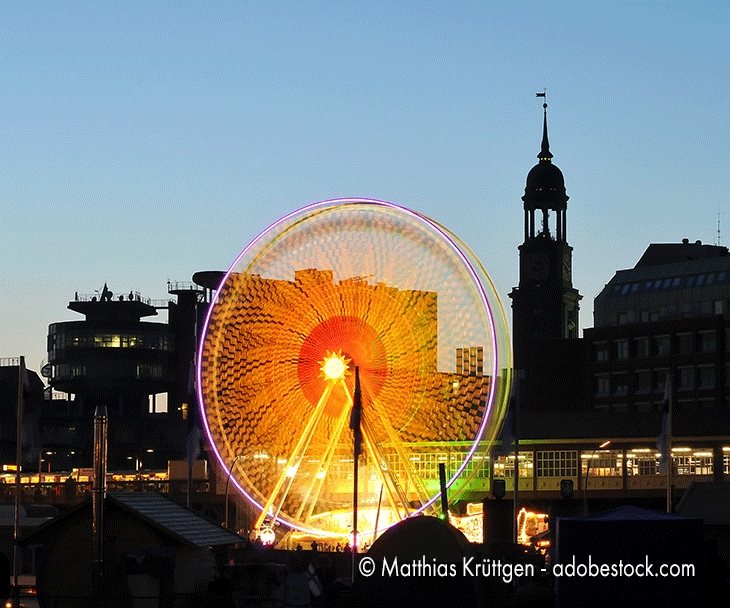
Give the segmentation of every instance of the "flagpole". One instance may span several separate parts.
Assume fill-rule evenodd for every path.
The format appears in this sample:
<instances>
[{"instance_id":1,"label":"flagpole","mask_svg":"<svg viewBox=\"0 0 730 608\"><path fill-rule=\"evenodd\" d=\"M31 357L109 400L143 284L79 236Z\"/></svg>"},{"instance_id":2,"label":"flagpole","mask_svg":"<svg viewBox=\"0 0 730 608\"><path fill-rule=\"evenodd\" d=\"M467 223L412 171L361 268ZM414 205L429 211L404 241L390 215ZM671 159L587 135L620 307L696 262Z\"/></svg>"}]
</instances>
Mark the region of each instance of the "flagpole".
<instances>
[{"instance_id":1,"label":"flagpole","mask_svg":"<svg viewBox=\"0 0 730 608\"><path fill-rule=\"evenodd\" d=\"M672 487L672 473L673 469L672 448L672 417L675 394L673 378L670 374L669 379L669 398L667 418L667 439L666 443L667 475L667 487L666 496L667 502L666 506L668 515L673 512Z\"/></svg>"},{"instance_id":2,"label":"flagpole","mask_svg":"<svg viewBox=\"0 0 730 608\"><path fill-rule=\"evenodd\" d=\"M19 531L21 480L22 438L22 423L24 404L24 388L26 373L24 356L20 356L19 365L17 409L16 450L16 466L15 489L14 518L14 528L13 575L13 586L14 584L13 596L17 606L18 593Z\"/></svg>"},{"instance_id":3,"label":"flagpole","mask_svg":"<svg viewBox=\"0 0 730 608\"><path fill-rule=\"evenodd\" d=\"M519 384L519 379L515 379L514 385L515 391L514 401L515 405L513 422L514 432L514 455L513 500L513 541L518 544L518 536L519 532L517 523L519 483L519 409L520 405L518 396L519 394L518 388Z\"/></svg>"},{"instance_id":4,"label":"flagpole","mask_svg":"<svg viewBox=\"0 0 730 608\"><path fill-rule=\"evenodd\" d=\"M353 584L355 576L356 556L358 544L358 480L358 475L359 471L358 462L360 450L361 436L361 420L362 410L361 391L359 377L359 367L355 366L355 385L351 418L350 425L353 431L353 453L354 457L353 470L353 532L352 555L352 578Z\"/></svg>"}]
</instances>

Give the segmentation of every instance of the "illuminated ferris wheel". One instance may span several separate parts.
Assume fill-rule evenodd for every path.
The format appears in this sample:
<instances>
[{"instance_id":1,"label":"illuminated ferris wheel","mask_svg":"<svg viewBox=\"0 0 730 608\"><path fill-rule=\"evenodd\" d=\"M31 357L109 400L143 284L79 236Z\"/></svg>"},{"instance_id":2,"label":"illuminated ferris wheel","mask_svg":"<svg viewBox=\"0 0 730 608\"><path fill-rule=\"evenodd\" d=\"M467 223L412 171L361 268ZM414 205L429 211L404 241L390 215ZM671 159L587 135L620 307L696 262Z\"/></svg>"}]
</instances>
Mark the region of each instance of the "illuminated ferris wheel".
<instances>
[{"instance_id":1,"label":"illuminated ferris wheel","mask_svg":"<svg viewBox=\"0 0 730 608\"><path fill-rule=\"evenodd\" d=\"M215 454L225 471L232 466L231 482L260 512L257 528L277 522L319 536L339 536L354 528L351 514L353 490L353 435L349 423L355 395L355 366L361 386L363 450L358 462L358 530L383 529L405 517L429 510L436 499L432 471L434 447L462 446L447 466L449 486L464 476L478 447L490 444L504 410L510 363L503 313L490 280L470 251L449 231L421 215L389 203L357 198L316 203L286 216L268 228L244 250L223 278L209 311L198 358L198 389L205 427Z\"/></svg>"}]
</instances>

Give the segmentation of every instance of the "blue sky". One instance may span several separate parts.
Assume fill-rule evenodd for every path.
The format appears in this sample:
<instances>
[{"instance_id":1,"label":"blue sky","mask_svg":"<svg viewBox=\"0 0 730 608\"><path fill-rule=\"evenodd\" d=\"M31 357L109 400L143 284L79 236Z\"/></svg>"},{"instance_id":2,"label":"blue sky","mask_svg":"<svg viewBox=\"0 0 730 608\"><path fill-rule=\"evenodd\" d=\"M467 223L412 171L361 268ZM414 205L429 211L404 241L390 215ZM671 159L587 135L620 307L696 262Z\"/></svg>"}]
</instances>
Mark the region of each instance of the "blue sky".
<instances>
[{"instance_id":1,"label":"blue sky","mask_svg":"<svg viewBox=\"0 0 730 608\"><path fill-rule=\"evenodd\" d=\"M688 239L716 243L718 211L724 227L721 244L730 245L730 175L727 149L730 137L730 10L728 2L651 1L593 2L105 2L100 9L83 2L19 2L3 4L0 37L0 357L26 356L31 369L40 368L49 323L78 317L65 308L75 293L92 293L106 282L116 294L136 290L151 298L165 298L167 279L187 281L198 270L225 269L260 231L286 213L314 201L350 196L382 199L417 210L449 228L471 247L492 277L509 318L509 292L518 282L517 246L522 242L522 197L527 172L537 162L543 109L534 92L547 88L551 151L565 176L568 195L568 240L574 248L574 284L583 296L580 326L592 327L592 300L616 270L633 266L649 243Z\"/></svg>"}]
</instances>

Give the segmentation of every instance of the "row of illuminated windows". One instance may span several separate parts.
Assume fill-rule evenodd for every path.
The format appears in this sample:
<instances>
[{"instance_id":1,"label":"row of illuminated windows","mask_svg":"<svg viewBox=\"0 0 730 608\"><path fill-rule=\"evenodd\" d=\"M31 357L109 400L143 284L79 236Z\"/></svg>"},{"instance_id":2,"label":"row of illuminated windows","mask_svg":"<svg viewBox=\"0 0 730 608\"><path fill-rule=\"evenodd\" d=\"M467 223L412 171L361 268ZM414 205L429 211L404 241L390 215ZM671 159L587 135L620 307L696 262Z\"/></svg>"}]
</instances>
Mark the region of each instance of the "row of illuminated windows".
<instances>
[{"instance_id":1,"label":"row of illuminated windows","mask_svg":"<svg viewBox=\"0 0 730 608\"><path fill-rule=\"evenodd\" d=\"M650 337L644 336L630 340L624 338L611 341L598 342L594 344L595 361L626 360L633 358L647 358L653 356L668 356L672 354L712 353L717 350L717 337L715 329L695 332L685 332L674 335L665 334ZM730 330L726 330L726 349L730 348Z\"/></svg>"},{"instance_id":2,"label":"row of illuminated windows","mask_svg":"<svg viewBox=\"0 0 730 608\"><path fill-rule=\"evenodd\" d=\"M564 451L544 451L536 452L536 473L537 477L556 477L565 478L577 476L578 462L578 452L573 450L566 450Z\"/></svg>"},{"instance_id":3,"label":"row of illuminated windows","mask_svg":"<svg viewBox=\"0 0 730 608\"><path fill-rule=\"evenodd\" d=\"M71 334L59 331L48 335L48 351L65 348L142 348L156 350L173 350L173 342L171 336L163 333L133 334L83 332Z\"/></svg>"},{"instance_id":4,"label":"row of illuminated windows","mask_svg":"<svg viewBox=\"0 0 730 608\"><path fill-rule=\"evenodd\" d=\"M633 374L625 372L595 374L595 395L599 397L628 395L630 392L638 395L664 392L669 371L668 369L636 370ZM675 378L676 390L682 391L715 389L717 383L717 370L713 364L696 366L683 366L677 367ZM730 365L726 365L726 385L730 386Z\"/></svg>"},{"instance_id":5,"label":"row of illuminated windows","mask_svg":"<svg viewBox=\"0 0 730 608\"><path fill-rule=\"evenodd\" d=\"M545 477L558 478L577 478L579 465L582 477L621 477L625 471L628 476L660 475L661 456L655 449L639 448L624 452L623 450L594 450L590 451L566 450L542 451L519 451L519 478ZM712 475L714 471L714 458L711 450L677 447L672 450L673 473L679 475ZM422 479L438 479L438 464L445 463L448 476L454 475L467 453L435 453L413 454L410 458L412 470ZM514 478L514 455L496 457L493 463L493 478ZM489 478L489 457L475 454L462 475L468 475L477 467L477 478ZM396 453L386 455L390 469L402 479L404 475L403 464ZM725 474L730 474L730 447L723 449L723 469Z\"/></svg>"},{"instance_id":6,"label":"row of illuminated windows","mask_svg":"<svg viewBox=\"0 0 730 608\"><path fill-rule=\"evenodd\" d=\"M443 462L448 477L454 476L463 463L468 453L464 452L436 453L414 453L409 456L410 466L421 479L439 479L439 464ZM475 477L480 478L489 478L489 460L482 455L474 455L464 468L461 475L468 476L476 469ZM398 454L390 453L385 456L389 466L396 476L401 477L405 474L403 464Z\"/></svg>"},{"instance_id":7,"label":"row of illuminated windows","mask_svg":"<svg viewBox=\"0 0 730 608\"><path fill-rule=\"evenodd\" d=\"M666 277L658 279L616 284L611 291L610 296L615 297L662 291L683 288L689 288L710 286L718 284L724 284L730 281L730 273L724 271L716 273L707 273L685 276Z\"/></svg>"},{"instance_id":8,"label":"row of illuminated windows","mask_svg":"<svg viewBox=\"0 0 730 608\"><path fill-rule=\"evenodd\" d=\"M53 366L53 379L65 379L82 377L86 376L86 367L82 365L66 364L61 364ZM158 379L163 377L163 369L162 365L137 364L135 368L135 377L138 379L151 378Z\"/></svg>"},{"instance_id":9,"label":"row of illuminated windows","mask_svg":"<svg viewBox=\"0 0 730 608\"><path fill-rule=\"evenodd\" d=\"M660 474L660 454L649 449L638 449L625 453L621 450L597 450L580 452L582 477L621 477L625 468L627 476ZM578 450L556 451L519 452L520 478L531 478L533 473L533 453L536 458L537 466L535 472L538 477L577 477ZM679 447L672 450L673 473L680 475L712 475L714 471L714 459L711 451ZM496 458L494 465L494 478L514 478L514 456ZM725 473L730 473L730 458L726 447L723 459Z\"/></svg>"}]
</instances>

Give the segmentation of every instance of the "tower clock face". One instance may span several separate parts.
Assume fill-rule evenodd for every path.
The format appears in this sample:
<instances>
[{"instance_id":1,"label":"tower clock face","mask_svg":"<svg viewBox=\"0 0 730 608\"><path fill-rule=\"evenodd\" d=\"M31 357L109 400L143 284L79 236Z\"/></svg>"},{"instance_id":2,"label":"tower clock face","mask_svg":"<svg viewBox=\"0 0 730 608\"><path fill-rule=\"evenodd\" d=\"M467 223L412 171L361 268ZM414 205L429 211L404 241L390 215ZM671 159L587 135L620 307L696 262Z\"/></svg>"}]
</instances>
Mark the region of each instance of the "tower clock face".
<instances>
[{"instance_id":1,"label":"tower clock face","mask_svg":"<svg viewBox=\"0 0 730 608\"><path fill-rule=\"evenodd\" d=\"M549 259L547 255L540 253L536 253L528 256L526 262L526 275L528 279L536 280L539 279L548 278L550 270Z\"/></svg>"}]
</instances>

